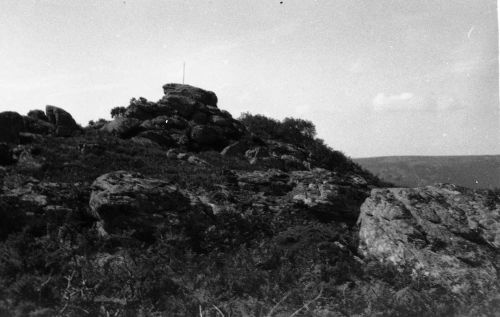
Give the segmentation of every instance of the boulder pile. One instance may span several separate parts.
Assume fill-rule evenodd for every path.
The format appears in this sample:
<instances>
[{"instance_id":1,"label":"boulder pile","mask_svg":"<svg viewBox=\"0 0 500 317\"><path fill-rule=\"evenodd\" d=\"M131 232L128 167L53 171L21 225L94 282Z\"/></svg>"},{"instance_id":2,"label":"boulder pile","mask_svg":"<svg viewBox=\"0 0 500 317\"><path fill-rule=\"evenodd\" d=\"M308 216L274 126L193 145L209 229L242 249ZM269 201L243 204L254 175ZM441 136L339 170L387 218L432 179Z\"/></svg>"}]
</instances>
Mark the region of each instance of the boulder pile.
<instances>
[{"instance_id":1,"label":"boulder pile","mask_svg":"<svg viewBox=\"0 0 500 317\"><path fill-rule=\"evenodd\" d=\"M0 113L0 142L3 142L13 144L17 144L21 141L22 133L29 133L41 135L52 135L66 137L73 136L80 128L71 115L63 109L53 106L46 106L45 114L42 110L31 110L25 117L15 112L8 111Z\"/></svg>"},{"instance_id":2,"label":"boulder pile","mask_svg":"<svg viewBox=\"0 0 500 317\"><path fill-rule=\"evenodd\" d=\"M130 138L134 141L146 144L148 140L155 144L165 147L182 147L193 151L206 150L221 150L231 143L241 138L245 133L245 128L240 122L232 118L231 113L217 108L217 97L215 93L188 85L178 84L167 84L163 86L164 96L156 103L148 101L144 98L132 99L130 105L118 116L112 121L103 126L101 130L114 134L122 138Z\"/></svg>"},{"instance_id":3,"label":"boulder pile","mask_svg":"<svg viewBox=\"0 0 500 317\"><path fill-rule=\"evenodd\" d=\"M31 110L27 116L23 116L16 112L8 111L0 113L0 165L5 165L13 163L19 160L19 156L14 152L22 152L22 145L20 149L18 144L26 144L41 140L45 136L50 135L64 137L70 137L76 134L81 129L69 113L60 108L52 106L47 106L45 114L42 110Z\"/></svg>"}]
</instances>

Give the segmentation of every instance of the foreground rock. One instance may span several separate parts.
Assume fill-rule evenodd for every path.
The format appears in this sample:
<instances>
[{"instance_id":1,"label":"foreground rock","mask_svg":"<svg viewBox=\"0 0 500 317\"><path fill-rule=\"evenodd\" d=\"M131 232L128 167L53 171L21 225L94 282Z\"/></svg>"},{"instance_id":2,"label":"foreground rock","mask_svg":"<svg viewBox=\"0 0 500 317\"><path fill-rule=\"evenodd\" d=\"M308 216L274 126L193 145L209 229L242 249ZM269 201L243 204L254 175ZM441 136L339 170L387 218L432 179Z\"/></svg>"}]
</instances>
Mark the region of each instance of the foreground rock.
<instances>
[{"instance_id":1,"label":"foreground rock","mask_svg":"<svg viewBox=\"0 0 500 317\"><path fill-rule=\"evenodd\" d=\"M203 210L203 206L196 206L197 202L186 193L181 191L175 186L161 180L145 177L138 173L123 171L117 171L102 175L95 180L91 187L92 191L89 204L91 216L102 221L107 232L118 232L122 230L134 230L140 238L150 239L155 229L174 226L180 223L181 213L196 212Z\"/></svg>"},{"instance_id":2,"label":"foreground rock","mask_svg":"<svg viewBox=\"0 0 500 317\"><path fill-rule=\"evenodd\" d=\"M362 206L359 219L360 229L360 251L366 255L375 257L384 262L390 262L398 266L413 269L416 274L422 274L433 279L442 286L457 294L466 295L481 292L490 292L497 278L499 264L500 236L500 197L487 192L474 191L452 185L438 185L412 189L403 188L375 189Z\"/></svg>"}]
</instances>

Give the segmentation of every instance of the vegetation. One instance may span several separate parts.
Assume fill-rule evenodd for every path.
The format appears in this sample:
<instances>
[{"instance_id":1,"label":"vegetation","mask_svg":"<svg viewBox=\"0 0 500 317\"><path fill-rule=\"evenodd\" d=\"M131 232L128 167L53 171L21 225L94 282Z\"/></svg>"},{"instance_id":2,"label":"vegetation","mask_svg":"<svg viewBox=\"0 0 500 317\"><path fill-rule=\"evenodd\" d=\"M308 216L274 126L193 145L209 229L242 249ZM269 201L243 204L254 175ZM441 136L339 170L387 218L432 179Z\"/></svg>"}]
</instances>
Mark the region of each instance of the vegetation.
<instances>
[{"instance_id":1,"label":"vegetation","mask_svg":"<svg viewBox=\"0 0 500 317\"><path fill-rule=\"evenodd\" d=\"M115 118L123 115L126 111L126 107L115 107L111 109L110 113L112 118Z\"/></svg>"},{"instance_id":2,"label":"vegetation","mask_svg":"<svg viewBox=\"0 0 500 317\"><path fill-rule=\"evenodd\" d=\"M310 153L310 158L314 166L315 166L339 172L351 171L355 171L365 175L374 183L384 186L390 186L393 184L381 180L344 155L341 151L334 150L324 142L324 140L316 137L316 127L311 121L288 117L281 121L258 114L254 115L247 112L242 114L238 119L242 122L251 133L260 138L270 140L276 140L300 146Z\"/></svg>"},{"instance_id":3,"label":"vegetation","mask_svg":"<svg viewBox=\"0 0 500 317\"><path fill-rule=\"evenodd\" d=\"M259 170L260 166L249 164L246 160L223 157L217 152L197 153L198 157L212 164L209 168L166 157L164 150L158 147L133 143L96 131L89 126L82 135L71 138L45 138L37 144L30 145L32 152L46 160L41 170L29 170L17 165L1 172L2 177L20 175L66 186L57 189L54 196L47 192L50 201L58 199L70 211L41 214L35 205L23 205L21 200L3 200L0 206L0 233L0 266L0 316L312 316L410 316L493 315L500 302L500 298L484 295L466 301L433 284L432 280L412 275L358 254L357 227L349 224L320 221L296 205L283 203L282 197L267 196L248 190L231 190L231 173ZM222 210L210 220L193 218L189 213L180 219L177 226L156 231L151 242L138 239L133 232L122 232L106 238L100 237L94 221L87 213L91 181L107 172L121 169L141 172L145 175L170 181L185 189L208 196L230 207ZM292 143L309 150L317 164L326 168L347 171L358 167L340 152L334 151L317 138L314 125L310 121L288 118L280 122L263 116L244 114L240 120L258 137ZM281 207L274 211L264 204L272 202ZM39 215L25 219L27 213Z\"/></svg>"}]
</instances>

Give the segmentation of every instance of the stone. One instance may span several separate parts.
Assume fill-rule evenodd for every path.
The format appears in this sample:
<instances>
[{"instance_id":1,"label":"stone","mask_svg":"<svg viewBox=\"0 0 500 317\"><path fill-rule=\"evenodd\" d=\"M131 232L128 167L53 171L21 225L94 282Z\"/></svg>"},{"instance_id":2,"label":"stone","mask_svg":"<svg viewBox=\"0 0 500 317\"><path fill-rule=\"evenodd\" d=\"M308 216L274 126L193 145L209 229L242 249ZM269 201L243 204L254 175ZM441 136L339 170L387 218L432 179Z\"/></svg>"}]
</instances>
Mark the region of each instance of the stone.
<instances>
[{"instance_id":1,"label":"stone","mask_svg":"<svg viewBox=\"0 0 500 317\"><path fill-rule=\"evenodd\" d=\"M246 151L245 153L245 157L250 161L253 161L254 165L259 158L269 157L269 152L267 148L265 147L261 147L259 146Z\"/></svg>"},{"instance_id":2,"label":"stone","mask_svg":"<svg viewBox=\"0 0 500 317\"><path fill-rule=\"evenodd\" d=\"M306 150L295 145L283 142L271 140L266 141L270 153L274 156L280 158L284 155L289 155L294 157L301 161L307 160L310 154Z\"/></svg>"},{"instance_id":3,"label":"stone","mask_svg":"<svg viewBox=\"0 0 500 317\"><path fill-rule=\"evenodd\" d=\"M173 110L176 114L184 118L190 118L193 114L200 106L196 101L186 96L172 95L166 96L161 99L160 104L162 104L166 107Z\"/></svg>"},{"instance_id":4,"label":"stone","mask_svg":"<svg viewBox=\"0 0 500 317\"><path fill-rule=\"evenodd\" d=\"M41 110L37 109L35 110L30 110L27 115L29 117L33 119L40 120L47 122L49 122L49 120L45 113Z\"/></svg>"},{"instance_id":5,"label":"stone","mask_svg":"<svg viewBox=\"0 0 500 317\"><path fill-rule=\"evenodd\" d=\"M23 118L23 122L24 126L23 131L30 133L45 135L52 134L56 131L56 128L54 124L50 123L47 121L35 118L28 116L24 116Z\"/></svg>"},{"instance_id":6,"label":"stone","mask_svg":"<svg viewBox=\"0 0 500 317\"><path fill-rule=\"evenodd\" d=\"M157 144L164 147L171 147L176 145L176 143L174 139L167 133L162 133L162 131L156 131L152 130L154 131L145 131L141 132L136 136L139 137L148 139Z\"/></svg>"},{"instance_id":7,"label":"stone","mask_svg":"<svg viewBox=\"0 0 500 317\"><path fill-rule=\"evenodd\" d=\"M145 130L157 130L166 129L167 127L167 122L169 119L169 117L165 115L161 116L159 116L152 119L147 120L143 121L140 125L141 128Z\"/></svg>"},{"instance_id":8,"label":"stone","mask_svg":"<svg viewBox=\"0 0 500 317\"><path fill-rule=\"evenodd\" d=\"M175 110L171 107L162 103L157 103L149 101L142 97L138 98L140 99L132 98L129 105L124 112L123 117L131 118L135 118L141 120L141 121L148 120L161 116L170 116L174 114Z\"/></svg>"},{"instance_id":9,"label":"stone","mask_svg":"<svg viewBox=\"0 0 500 317\"><path fill-rule=\"evenodd\" d=\"M245 156L246 152L256 146L256 143L250 138L242 138L242 139L232 143L227 146L221 151L221 155L226 156L232 156L241 157Z\"/></svg>"},{"instance_id":10,"label":"stone","mask_svg":"<svg viewBox=\"0 0 500 317\"><path fill-rule=\"evenodd\" d=\"M392 188L372 190L370 197L363 203L358 221L360 242L359 248L362 254L373 257L383 262L391 263L401 268L407 268L418 274L428 276L435 283L458 295L466 296L483 292L494 292L493 285L497 280L498 254L500 247L500 195L493 200L489 199L486 191L476 191L452 185L439 184L420 188Z\"/></svg>"},{"instance_id":11,"label":"stone","mask_svg":"<svg viewBox=\"0 0 500 317\"><path fill-rule=\"evenodd\" d=\"M204 166L207 167L212 165L208 163L208 162L194 155L192 155L188 157L187 161L192 164L200 166Z\"/></svg>"},{"instance_id":12,"label":"stone","mask_svg":"<svg viewBox=\"0 0 500 317\"><path fill-rule=\"evenodd\" d=\"M215 130L209 126L205 125L197 125L192 128L191 135L190 135L192 140L202 147L209 147L216 146L218 141L220 140L219 136Z\"/></svg>"},{"instance_id":13,"label":"stone","mask_svg":"<svg viewBox=\"0 0 500 317\"><path fill-rule=\"evenodd\" d=\"M22 149L18 155L17 160L17 165L19 169L25 171L36 172L42 170L45 164L45 158L41 157L36 157L31 153L29 149Z\"/></svg>"},{"instance_id":14,"label":"stone","mask_svg":"<svg viewBox=\"0 0 500 317\"><path fill-rule=\"evenodd\" d=\"M369 188L352 183L345 182L342 177L338 176L332 172L322 169L315 169L311 171L297 171L291 173L291 181L296 184L291 192L292 200L296 203L308 208L306 209L322 221L340 221L353 224L357 221L360 211L360 206L369 194Z\"/></svg>"},{"instance_id":15,"label":"stone","mask_svg":"<svg viewBox=\"0 0 500 317\"><path fill-rule=\"evenodd\" d=\"M196 111L192 116L191 120L195 123L201 125L205 124L209 121L209 117L208 116L205 112L200 111Z\"/></svg>"},{"instance_id":16,"label":"stone","mask_svg":"<svg viewBox=\"0 0 500 317\"><path fill-rule=\"evenodd\" d=\"M95 180L91 186L92 190L89 203L90 209L90 215L96 219L103 221L105 230L110 232L121 229L133 229L137 231L150 232L161 223L166 225L176 222L177 213L182 212L189 208L191 202L179 191L177 187L159 179L148 178L138 173L125 171L117 171L102 175Z\"/></svg>"},{"instance_id":17,"label":"stone","mask_svg":"<svg viewBox=\"0 0 500 317\"><path fill-rule=\"evenodd\" d=\"M19 143L19 133L23 130L24 124L22 116L15 112L8 111L0 113L0 142L13 143Z\"/></svg>"},{"instance_id":18,"label":"stone","mask_svg":"<svg viewBox=\"0 0 500 317\"><path fill-rule=\"evenodd\" d=\"M129 140L137 144L142 146L155 147L159 146L159 144L155 142L148 138L137 136L133 137Z\"/></svg>"},{"instance_id":19,"label":"stone","mask_svg":"<svg viewBox=\"0 0 500 317\"><path fill-rule=\"evenodd\" d=\"M304 164L303 161L300 160L296 157L292 155L283 154L280 158L283 162L286 170L305 170L307 169Z\"/></svg>"},{"instance_id":20,"label":"stone","mask_svg":"<svg viewBox=\"0 0 500 317\"><path fill-rule=\"evenodd\" d=\"M42 142L44 138L42 135L34 133L25 132L21 132L19 135L20 139L20 144L25 145L25 144L38 143Z\"/></svg>"},{"instance_id":21,"label":"stone","mask_svg":"<svg viewBox=\"0 0 500 317\"><path fill-rule=\"evenodd\" d=\"M188 126L188 122L183 118L177 115L174 115L168 118L168 122L166 122L166 128L169 129L176 129L183 130L187 128Z\"/></svg>"},{"instance_id":22,"label":"stone","mask_svg":"<svg viewBox=\"0 0 500 317\"><path fill-rule=\"evenodd\" d=\"M163 89L164 93L167 98L171 96L180 96L185 97L189 99L203 104L213 106L217 106L217 97L215 93L208 91L195 87L188 85L171 83L169 84L164 84Z\"/></svg>"},{"instance_id":23,"label":"stone","mask_svg":"<svg viewBox=\"0 0 500 317\"><path fill-rule=\"evenodd\" d=\"M12 151L10 147L7 143L0 143L0 165L7 165L15 163L15 160L14 160Z\"/></svg>"},{"instance_id":24,"label":"stone","mask_svg":"<svg viewBox=\"0 0 500 317\"><path fill-rule=\"evenodd\" d=\"M122 138L129 138L138 134L142 130L140 127L141 121L135 118L118 117L112 121L104 125L101 130L118 136Z\"/></svg>"},{"instance_id":25,"label":"stone","mask_svg":"<svg viewBox=\"0 0 500 317\"><path fill-rule=\"evenodd\" d=\"M79 128L72 116L69 113L62 109L57 107L48 105L46 108L46 115L49 122L55 126L55 135L58 136L67 137L73 135L73 133L79 130Z\"/></svg>"},{"instance_id":26,"label":"stone","mask_svg":"<svg viewBox=\"0 0 500 317\"><path fill-rule=\"evenodd\" d=\"M255 191L262 192L266 195L280 196L284 195L293 189L293 185L289 183L289 175L279 170L270 169L266 171L258 171L242 173L238 173L238 186L244 189L249 190Z\"/></svg>"}]
</instances>

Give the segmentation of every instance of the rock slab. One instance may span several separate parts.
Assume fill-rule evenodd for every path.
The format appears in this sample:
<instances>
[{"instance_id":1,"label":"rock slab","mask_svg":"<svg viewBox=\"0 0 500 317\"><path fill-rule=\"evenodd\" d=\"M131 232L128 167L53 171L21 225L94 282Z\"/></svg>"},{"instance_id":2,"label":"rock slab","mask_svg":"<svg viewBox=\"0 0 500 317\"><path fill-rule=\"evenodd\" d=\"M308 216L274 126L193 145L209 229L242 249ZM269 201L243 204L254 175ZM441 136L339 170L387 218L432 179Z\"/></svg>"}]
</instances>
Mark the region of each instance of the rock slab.
<instances>
[{"instance_id":1,"label":"rock slab","mask_svg":"<svg viewBox=\"0 0 500 317\"><path fill-rule=\"evenodd\" d=\"M360 226L360 251L366 256L372 256L383 262L390 262L402 268L410 268L417 274L422 274L431 278L442 286L457 294L466 295L474 292L489 291L497 278L497 270L500 266L500 196L488 191L475 191L453 185L442 184L420 188L393 188L372 190L371 195L363 204L358 222Z\"/></svg>"},{"instance_id":2,"label":"rock slab","mask_svg":"<svg viewBox=\"0 0 500 317\"><path fill-rule=\"evenodd\" d=\"M112 231L116 229L133 229L137 231L151 232L159 223L167 223L175 222L176 213L186 210L191 202L174 186L165 181L146 177L138 173L125 171L116 171L102 175L95 180L91 186L92 190L89 203L91 216L104 222L105 231Z\"/></svg>"}]
</instances>

